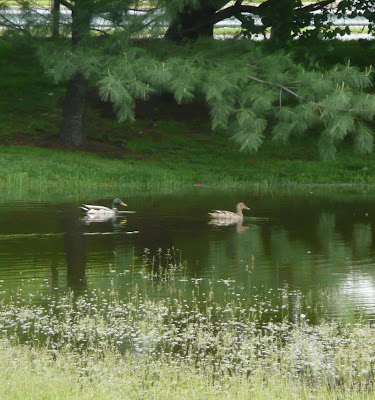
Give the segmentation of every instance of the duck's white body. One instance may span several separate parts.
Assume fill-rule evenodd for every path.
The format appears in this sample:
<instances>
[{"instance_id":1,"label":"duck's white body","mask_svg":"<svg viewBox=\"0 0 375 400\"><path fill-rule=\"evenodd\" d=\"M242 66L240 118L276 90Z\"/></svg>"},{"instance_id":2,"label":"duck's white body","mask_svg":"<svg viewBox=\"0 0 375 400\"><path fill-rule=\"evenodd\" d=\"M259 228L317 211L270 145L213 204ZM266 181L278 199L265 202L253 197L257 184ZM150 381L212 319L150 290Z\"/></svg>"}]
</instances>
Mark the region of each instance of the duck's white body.
<instances>
[{"instance_id":1,"label":"duck's white body","mask_svg":"<svg viewBox=\"0 0 375 400\"><path fill-rule=\"evenodd\" d=\"M104 207L106 206L92 205L83 204L80 208L86 212L88 217L107 219L117 217L119 214L119 210L115 207L119 205L128 206L119 199L117 198L113 200L112 204L112 208Z\"/></svg>"},{"instance_id":2,"label":"duck's white body","mask_svg":"<svg viewBox=\"0 0 375 400\"><path fill-rule=\"evenodd\" d=\"M117 216L119 212L117 208L110 209L110 208L102 206L90 205L83 204L80 208L85 211L89 217L96 218L109 218Z\"/></svg>"}]
</instances>

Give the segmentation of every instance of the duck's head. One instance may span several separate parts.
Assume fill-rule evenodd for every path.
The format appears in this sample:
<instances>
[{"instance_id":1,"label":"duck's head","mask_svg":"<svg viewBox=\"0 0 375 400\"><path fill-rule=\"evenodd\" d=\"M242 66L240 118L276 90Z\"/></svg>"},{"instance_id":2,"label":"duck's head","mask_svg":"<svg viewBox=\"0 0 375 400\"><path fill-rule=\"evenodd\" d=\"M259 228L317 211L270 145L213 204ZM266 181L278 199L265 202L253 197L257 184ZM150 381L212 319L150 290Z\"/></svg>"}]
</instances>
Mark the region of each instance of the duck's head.
<instances>
[{"instance_id":1,"label":"duck's head","mask_svg":"<svg viewBox=\"0 0 375 400\"><path fill-rule=\"evenodd\" d=\"M115 198L112 203L112 208L114 208L120 205L125 206L126 206L128 205L124 203L121 199L117 198Z\"/></svg>"},{"instance_id":2,"label":"duck's head","mask_svg":"<svg viewBox=\"0 0 375 400\"><path fill-rule=\"evenodd\" d=\"M250 210L250 208L246 206L243 202L241 202L237 204L236 207L237 211L245 209L248 210Z\"/></svg>"}]
</instances>

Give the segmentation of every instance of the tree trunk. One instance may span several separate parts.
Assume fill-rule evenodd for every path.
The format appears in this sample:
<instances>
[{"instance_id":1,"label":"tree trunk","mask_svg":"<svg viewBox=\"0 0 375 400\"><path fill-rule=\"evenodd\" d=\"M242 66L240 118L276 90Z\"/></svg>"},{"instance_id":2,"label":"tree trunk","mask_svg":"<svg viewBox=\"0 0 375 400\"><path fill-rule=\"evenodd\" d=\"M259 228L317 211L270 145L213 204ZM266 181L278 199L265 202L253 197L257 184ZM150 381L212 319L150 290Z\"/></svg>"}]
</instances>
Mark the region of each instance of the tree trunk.
<instances>
[{"instance_id":1,"label":"tree trunk","mask_svg":"<svg viewBox=\"0 0 375 400\"><path fill-rule=\"evenodd\" d=\"M63 120L60 132L60 139L65 143L75 146L79 146L83 144L85 140L85 118L87 105L88 89L88 82L83 73L78 70L68 81L64 102L63 111ZM89 36L90 31L91 13L91 0L80 0L72 11L72 46L74 50L85 38Z\"/></svg>"},{"instance_id":2,"label":"tree trunk","mask_svg":"<svg viewBox=\"0 0 375 400\"><path fill-rule=\"evenodd\" d=\"M164 38L178 42L185 40L197 40L199 36L208 37L212 37L214 25L213 22L213 18L218 8L208 5L195 9L187 5L182 12L178 13L175 19L169 27Z\"/></svg>"},{"instance_id":3,"label":"tree trunk","mask_svg":"<svg viewBox=\"0 0 375 400\"><path fill-rule=\"evenodd\" d=\"M88 86L88 82L84 75L79 71L68 81L63 110L63 120L59 138L65 143L75 146L79 146L83 144L85 140L85 117L87 105Z\"/></svg>"},{"instance_id":4,"label":"tree trunk","mask_svg":"<svg viewBox=\"0 0 375 400\"><path fill-rule=\"evenodd\" d=\"M52 37L56 40L59 36L60 16L60 1L58 0L52 0L52 5L51 3L52 9Z\"/></svg>"},{"instance_id":5,"label":"tree trunk","mask_svg":"<svg viewBox=\"0 0 375 400\"><path fill-rule=\"evenodd\" d=\"M275 5L271 3L268 11L268 15L270 19L271 33L271 39L279 44L283 45L288 43L292 38L292 30L294 26L294 20L296 13L296 8L301 5L301 0L278 0Z\"/></svg>"}]
</instances>

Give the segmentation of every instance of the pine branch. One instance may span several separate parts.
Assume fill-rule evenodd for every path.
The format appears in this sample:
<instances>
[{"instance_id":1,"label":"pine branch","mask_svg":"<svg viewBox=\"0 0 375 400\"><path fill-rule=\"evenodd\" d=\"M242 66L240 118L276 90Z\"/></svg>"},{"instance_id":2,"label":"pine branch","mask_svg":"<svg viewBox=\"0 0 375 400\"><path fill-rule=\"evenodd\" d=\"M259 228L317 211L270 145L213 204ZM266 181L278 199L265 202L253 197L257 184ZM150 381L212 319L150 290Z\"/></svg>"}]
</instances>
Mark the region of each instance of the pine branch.
<instances>
[{"instance_id":1,"label":"pine branch","mask_svg":"<svg viewBox=\"0 0 375 400\"><path fill-rule=\"evenodd\" d=\"M277 84L278 83L263 80L250 75L246 76L251 79L260 83L266 84L271 86L275 86L291 94L295 97L300 99L304 101L308 101L301 96L287 87L283 85ZM337 108L337 111L342 111L354 113L362 112L364 113L375 112L375 106L374 104L374 109L357 109L349 108L351 109L345 108ZM323 105L322 103L318 103L311 101L308 102L319 107ZM280 102L281 100L281 92L280 94Z\"/></svg>"},{"instance_id":2,"label":"pine branch","mask_svg":"<svg viewBox=\"0 0 375 400\"><path fill-rule=\"evenodd\" d=\"M3 20L4 22L2 23L0 22L0 27L2 25L9 28L9 27L20 31L28 35L29 35L29 33L27 29L23 28L24 27L20 24L16 23L13 22L2 14L0 16L0 21Z\"/></svg>"},{"instance_id":3,"label":"pine branch","mask_svg":"<svg viewBox=\"0 0 375 400\"><path fill-rule=\"evenodd\" d=\"M298 98L303 99L302 97L287 87L276 83L263 80L250 75L247 75L247 77L255 81L269 85L278 87L279 88L288 92L294 96Z\"/></svg>"}]
</instances>

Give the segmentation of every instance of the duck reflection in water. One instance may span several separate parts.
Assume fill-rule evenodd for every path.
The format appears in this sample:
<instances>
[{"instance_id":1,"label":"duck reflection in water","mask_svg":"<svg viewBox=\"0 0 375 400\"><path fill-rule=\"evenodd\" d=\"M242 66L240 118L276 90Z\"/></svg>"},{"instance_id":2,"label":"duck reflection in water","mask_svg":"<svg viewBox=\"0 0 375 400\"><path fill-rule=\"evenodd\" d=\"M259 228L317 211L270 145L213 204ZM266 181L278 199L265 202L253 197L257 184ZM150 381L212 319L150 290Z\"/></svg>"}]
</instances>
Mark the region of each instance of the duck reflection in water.
<instances>
[{"instance_id":1,"label":"duck reflection in water","mask_svg":"<svg viewBox=\"0 0 375 400\"><path fill-rule=\"evenodd\" d=\"M97 217L93 218L94 217L85 216L80 220L83 225L90 225L94 223L104 223L109 222L112 226L112 230L103 232L104 231L84 232L83 235L104 235L115 234L119 233L132 234L139 233L138 229L133 231L128 231L124 229L127 223L127 219L123 218L105 218L101 217L101 218Z\"/></svg>"},{"instance_id":2,"label":"duck reflection in water","mask_svg":"<svg viewBox=\"0 0 375 400\"><path fill-rule=\"evenodd\" d=\"M244 232L248 227L242 225L243 219L244 218L243 213L243 209L250 210L250 208L246 206L242 201L236 205L236 213L230 211L220 210L214 210L211 212L209 214L212 219L210 220L209 224L217 226L228 226L236 224L237 232Z\"/></svg>"},{"instance_id":3,"label":"duck reflection in water","mask_svg":"<svg viewBox=\"0 0 375 400\"><path fill-rule=\"evenodd\" d=\"M84 225L90 225L94 223L98 223L111 222L112 226L117 229L122 227L126 225L128 219L124 218L119 218L121 219L111 217L107 217L96 215L91 215L87 214L89 215L84 216L81 220Z\"/></svg>"},{"instance_id":4,"label":"duck reflection in water","mask_svg":"<svg viewBox=\"0 0 375 400\"><path fill-rule=\"evenodd\" d=\"M244 221L230 221L226 220L212 219L209 223L210 225L219 226L217 227L225 226L236 225L236 229L238 233L241 233L245 231L250 227L246 226L243 226L242 223Z\"/></svg>"}]
</instances>

